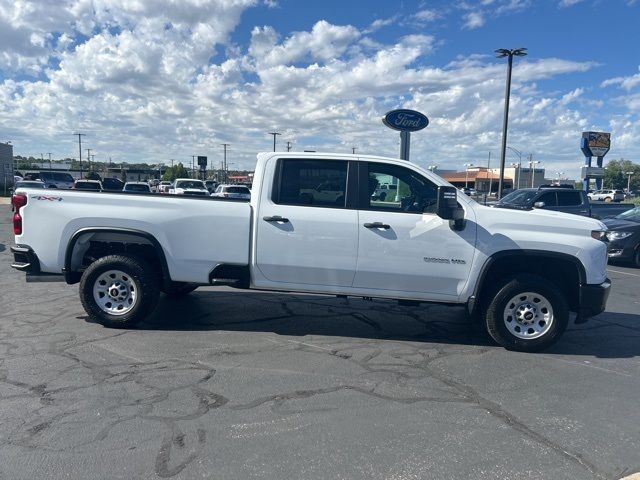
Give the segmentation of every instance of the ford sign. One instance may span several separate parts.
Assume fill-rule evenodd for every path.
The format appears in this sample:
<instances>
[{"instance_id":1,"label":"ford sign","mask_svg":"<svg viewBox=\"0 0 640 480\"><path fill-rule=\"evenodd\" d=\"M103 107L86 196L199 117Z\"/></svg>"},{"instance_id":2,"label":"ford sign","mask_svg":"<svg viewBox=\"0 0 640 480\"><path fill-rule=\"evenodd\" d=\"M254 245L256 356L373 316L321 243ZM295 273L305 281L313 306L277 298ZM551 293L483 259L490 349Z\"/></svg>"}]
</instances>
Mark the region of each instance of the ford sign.
<instances>
[{"instance_id":1,"label":"ford sign","mask_svg":"<svg viewBox=\"0 0 640 480\"><path fill-rule=\"evenodd\" d=\"M423 114L414 110L398 109L386 113L382 120L385 125L390 128L401 131L417 131L425 128L429 123L428 118Z\"/></svg>"}]
</instances>

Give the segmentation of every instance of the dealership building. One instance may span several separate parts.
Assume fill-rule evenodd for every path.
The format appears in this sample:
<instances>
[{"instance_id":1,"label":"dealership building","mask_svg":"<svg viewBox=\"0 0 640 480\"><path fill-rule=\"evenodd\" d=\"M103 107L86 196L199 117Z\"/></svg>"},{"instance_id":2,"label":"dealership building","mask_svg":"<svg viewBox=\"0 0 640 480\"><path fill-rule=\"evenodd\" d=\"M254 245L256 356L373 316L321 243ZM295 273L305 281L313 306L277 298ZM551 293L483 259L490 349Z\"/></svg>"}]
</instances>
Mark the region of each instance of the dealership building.
<instances>
[{"instance_id":1,"label":"dealership building","mask_svg":"<svg viewBox=\"0 0 640 480\"><path fill-rule=\"evenodd\" d=\"M14 168L13 157L13 145L7 142L7 143L0 142L0 181L4 187L5 183L9 184L13 183Z\"/></svg>"}]
</instances>

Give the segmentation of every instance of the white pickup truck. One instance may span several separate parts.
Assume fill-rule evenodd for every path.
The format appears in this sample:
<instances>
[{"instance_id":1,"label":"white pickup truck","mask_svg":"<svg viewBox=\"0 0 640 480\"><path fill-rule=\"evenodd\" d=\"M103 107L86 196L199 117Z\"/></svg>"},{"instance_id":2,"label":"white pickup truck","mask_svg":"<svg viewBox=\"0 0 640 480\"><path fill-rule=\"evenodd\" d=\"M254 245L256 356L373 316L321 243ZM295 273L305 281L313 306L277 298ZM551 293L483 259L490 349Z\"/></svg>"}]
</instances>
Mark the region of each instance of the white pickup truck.
<instances>
[{"instance_id":1,"label":"white pickup truck","mask_svg":"<svg viewBox=\"0 0 640 480\"><path fill-rule=\"evenodd\" d=\"M186 294L201 285L230 285L243 288L395 299L405 303L428 302L465 305L471 320L483 322L490 335L503 347L524 351L538 351L558 340L574 311L578 322L604 311L611 284L606 275L607 252L604 240L605 225L594 219L545 210L522 211L490 208L480 205L438 176L411 163L396 159L355 155L275 152L258 154L251 201L218 198L105 192L17 190L13 198L15 242L13 267L27 273L27 281L65 280L68 284L80 283L80 298L88 315L104 325L126 327L142 320L155 308L161 291L171 295ZM306 194L324 182L341 190L329 198ZM373 194L382 182L397 185L397 194L382 199Z\"/></svg>"}]
</instances>

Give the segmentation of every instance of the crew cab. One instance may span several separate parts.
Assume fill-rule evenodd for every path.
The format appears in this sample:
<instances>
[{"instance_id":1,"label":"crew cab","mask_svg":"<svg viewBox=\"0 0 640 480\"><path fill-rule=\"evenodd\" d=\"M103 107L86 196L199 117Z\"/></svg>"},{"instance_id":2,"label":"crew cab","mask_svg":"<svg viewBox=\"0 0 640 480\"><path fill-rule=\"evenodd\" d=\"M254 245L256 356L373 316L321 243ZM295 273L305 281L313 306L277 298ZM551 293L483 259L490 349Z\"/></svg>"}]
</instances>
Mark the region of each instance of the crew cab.
<instances>
[{"instance_id":1,"label":"crew cab","mask_svg":"<svg viewBox=\"0 0 640 480\"><path fill-rule=\"evenodd\" d=\"M611 284L606 275L606 226L595 219L536 209L528 212L482 206L434 174L410 162L382 157L337 154L268 152L258 155L250 201L216 197L125 195L107 192L59 191L52 195L29 189L18 190L15 195L13 267L27 273L27 281L64 280L69 284L80 283L80 299L89 317L109 327L127 327L142 321L155 308L161 291L174 296L187 293L202 285L229 285L240 288L393 299L406 303L432 302L465 306L471 320L482 322L491 337L503 347L524 351L540 351L555 342L566 328L572 311L579 322L604 310ZM397 185L397 196L377 197L372 194L382 182ZM307 194L326 182L343 195L319 196Z\"/></svg>"}]
</instances>

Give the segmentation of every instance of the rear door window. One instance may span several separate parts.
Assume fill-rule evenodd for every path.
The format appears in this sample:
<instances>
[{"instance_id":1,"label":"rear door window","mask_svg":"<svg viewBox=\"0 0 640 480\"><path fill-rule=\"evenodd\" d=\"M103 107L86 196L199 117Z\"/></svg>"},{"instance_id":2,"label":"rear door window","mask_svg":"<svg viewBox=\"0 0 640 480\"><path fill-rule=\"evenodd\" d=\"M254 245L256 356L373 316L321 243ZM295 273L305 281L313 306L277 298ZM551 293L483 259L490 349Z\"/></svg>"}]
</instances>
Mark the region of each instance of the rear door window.
<instances>
[{"instance_id":1,"label":"rear door window","mask_svg":"<svg viewBox=\"0 0 640 480\"><path fill-rule=\"evenodd\" d=\"M545 207L552 207L557 206L556 193L557 192L546 192L540 197L535 201L538 202L543 202L545 203Z\"/></svg>"},{"instance_id":2,"label":"rear door window","mask_svg":"<svg viewBox=\"0 0 640 480\"><path fill-rule=\"evenodd\" d=\"M570 190L566 191L560 191L556 192L557 198L558 206L578 206L582 204L582 198L579 191L573 191Z\"/></svg>"},{"instance_id":3,"label":"rear door window","mask_svg":"<svg viewBox=\"0 0 640 480\"><path fill-rule=\"evenodd\" d=\"M339 160L306 160L282 159L279 165L279 175L276 175L273 201L277 204L324 207L345 208L347 182L348 162Z\"/></svg>"}]
</instances>

